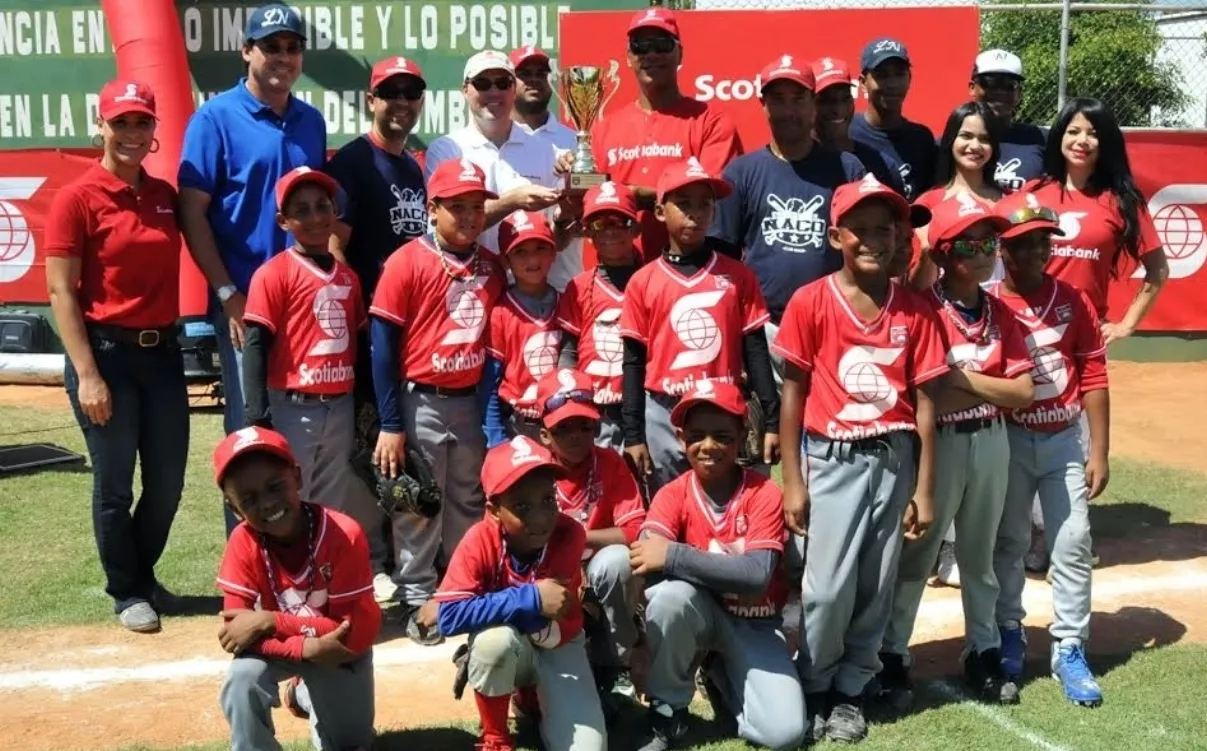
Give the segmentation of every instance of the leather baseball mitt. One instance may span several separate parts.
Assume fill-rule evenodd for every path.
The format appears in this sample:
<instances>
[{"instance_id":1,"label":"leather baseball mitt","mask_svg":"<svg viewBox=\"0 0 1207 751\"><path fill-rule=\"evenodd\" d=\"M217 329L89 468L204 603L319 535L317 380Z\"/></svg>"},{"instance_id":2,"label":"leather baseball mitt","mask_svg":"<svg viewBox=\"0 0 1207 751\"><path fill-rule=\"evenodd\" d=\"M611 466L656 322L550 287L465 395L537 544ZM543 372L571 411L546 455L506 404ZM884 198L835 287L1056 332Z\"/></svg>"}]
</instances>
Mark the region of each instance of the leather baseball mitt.
<instances>
[{"instance_id":1,"label":"leather baseball mitt","mask_svg":"<svg viewBox=\"0 0 1207 751\"><path fill-rule=\"evenodd\" d=\"M739 452L738 463L743 466L749 466L762 464L764 456L765 418L761 403L756 395L750 394L746 398L748 431L744 444Z\"/></svg>"}]
</instances>

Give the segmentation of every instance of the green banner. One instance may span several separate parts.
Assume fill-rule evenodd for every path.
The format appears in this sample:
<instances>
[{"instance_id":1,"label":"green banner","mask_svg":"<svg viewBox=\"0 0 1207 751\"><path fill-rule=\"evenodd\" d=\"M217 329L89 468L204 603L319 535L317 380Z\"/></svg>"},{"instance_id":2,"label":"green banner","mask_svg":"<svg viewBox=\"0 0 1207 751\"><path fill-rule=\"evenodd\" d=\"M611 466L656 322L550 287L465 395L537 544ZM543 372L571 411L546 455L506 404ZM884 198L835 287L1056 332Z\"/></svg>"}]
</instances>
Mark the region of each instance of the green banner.
<instances>
[{"instance_id":1,"label":"green banner","mask_svg":"<svg viewBox=\"0 0 1207 751\"><path fill-rule=\"evenodd\" d=\"M308 50L296 94L321 110L327 125L329 147L335 148L369 129L363 98L372 63L389 55L403 55L420 63L429 86L423 115L414 135L417 147L466 123L466 106L459 90L464 63L472 53L485 49L509 50L532 43L555 56L558 48L558 14L570 10L645 6L640 0L542 0L525 3L435 2L332 2L295 5L309 28ZM112 45L99 4L67 0L0 0L0 149L89 146L99 89L115 72ZM240 50L245 18L256 4L220 1L179 0L177 4L198 103L233 85L244 72Z\"/></svg>"}]
</instances>

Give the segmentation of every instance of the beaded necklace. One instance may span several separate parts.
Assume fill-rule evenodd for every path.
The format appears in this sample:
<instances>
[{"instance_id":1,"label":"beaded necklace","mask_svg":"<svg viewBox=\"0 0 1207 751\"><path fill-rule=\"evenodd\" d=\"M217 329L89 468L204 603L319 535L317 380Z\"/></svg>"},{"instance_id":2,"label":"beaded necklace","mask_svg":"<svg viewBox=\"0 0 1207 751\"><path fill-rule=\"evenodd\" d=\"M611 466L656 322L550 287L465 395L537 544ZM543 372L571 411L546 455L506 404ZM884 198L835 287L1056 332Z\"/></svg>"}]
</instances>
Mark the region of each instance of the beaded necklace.
<instances>
[{"instance_id":1,"label":"beaded necklace","mask_svg":"<svg viewBox=\"0 0 1207 751\"><path fill-rule=\"evenodd\" d=\"M309 503L303 503L302 507L307 525L307 566L309 574L306 592L302 601L302 606L308 606L310 596L314 590L317 567L315 558L316 550L316 544L317 524L314 518L314 509ZM271 556L267 553L269 541L266 535L260 534L260 550L263 563L265 567L270 587L278 607L283 607L282 593L278 585Z\"/></svg>"},{"instance_id":2,"label":"beaded necklace","mask_svg":"<svg viewBox=\"0 0 1207 751\"><path fill-rule=\"evenodd\" d=\"M978 289L978 298L981 310L980 320L969 324L956 308L954 304L946 295L940 283L936 282L933 288L933 292L942 303L943 309L948 318L962 335L970 342L976 344L985 344L989 342L989 338L993 325L993 306L989 304L985 293Z\"/></svg>"}]
</instances>

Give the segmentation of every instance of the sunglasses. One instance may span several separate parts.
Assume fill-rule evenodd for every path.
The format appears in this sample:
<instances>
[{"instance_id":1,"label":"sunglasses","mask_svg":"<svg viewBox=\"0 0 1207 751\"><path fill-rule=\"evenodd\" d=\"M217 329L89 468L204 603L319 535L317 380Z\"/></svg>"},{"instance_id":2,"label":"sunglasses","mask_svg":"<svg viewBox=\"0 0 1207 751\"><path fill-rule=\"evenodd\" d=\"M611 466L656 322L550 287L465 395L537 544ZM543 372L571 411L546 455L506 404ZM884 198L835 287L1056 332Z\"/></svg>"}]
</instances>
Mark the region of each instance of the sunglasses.
<instances>
[{"instance_id":1,"label":"sunglasses","mask_svg":"<svg viewBox=\"0 0 1207 751\"><path fill-rule=\"evenodd\" d=\"M679 46L679 41L670 35L653 35L655 36L634 37L629 39L629 51L633 54L638 56L652 53L659 54L667 54L672 52Z\"/></svg>"},{"instance_id":2,"label":"sunglasses","mask_svg":"<svg viewBox=\"0 0 1207 751\"><path fill-rule=\"evenodd\" d=\"M973 258L979 255L991 256L996 253L998 246L998 240L995 236L979 240L955 240L951 242L951 251L957 258Z\"/></svg>"},{"instance_id":3,"label":"sunglasses","mask_svg":"<svg viewBox=\"0 0 1207 751\"><path fill-rule=\"evenodd\" d=\"M574 403L595 406L594 399L594 393L589 390L576 389L557 393L545 401L544 414L547 415L563 407L569 403Z\"/></svg>"},{"instance_id":4,"label":"sunglasses","mask_svg":"<svg viewBox=\"0 0 1207 751\"><path fill-rule=\"evenodd\" d=\"M635 222L630 219L621 219L597 217L586 222L586 228L592 232L601 233L610 230L627 230L635 227Z\"/></svg>"},{"instance_id":5,"label":"sunglasses","mask_svg":"<svg viewBox=\"0 0 1207 751\"><path fill-rule=\"evenodd\" d=\"M515 79L511 76L506 76L494 78L486 77L485 76L472 78L469 82L472 87L479 92L488 92L492 87L500 91L506 91L511 89L515 83Z\"/></svg>"},{"instance_id":6,"label":"sunglasses","mask_svg":"<svg viewBox=\"0 0 1207 751\"><path fill-rule=\"evenodd\" d=\"M375 97L384 100L397 100L402 99L413 102L418 101L423 98L425 90L425 85L412 85L386 86L380 87L373 92Z\"/></svg>"},{"instance_id":7,"label":"sunglasses","mask_svg":"<svg viewBox=\"0 0 1207 751\"><path fill-rule=\"evenodd\" d=\"M305 45L299 42L294 42L287 44L282 44L278 42L259 41L255 44L265 55L275 55L283 53L289 55L299 55L303 53L305 49Z\"/></svg>"},{"instance_id":8,"label":"sunglasses","mask_svg":"<svg viewBox=\"0 0 1207 751\"><path fill-rule=\"evenodd\" d=\"M989 74L976 77L977 84L982 88L986 90L996 90L1010 92L1018 92L1021 88L1021 81L1013 76Z\"/></svg>"},{"instance_id":9,"label":"sunglasses","mask_svg":"<svg viewBox=\"0 0 1207 751\"><path fill-rule=\"evenodd\" d=\"M1008 216L1008 221L1013 225L1019 225L1034 221L1044 221L1059 224L1059 218L1053 210L1045 207L1036 207L1026 206L1017 210Z\"/></svg>"}]
</instances>

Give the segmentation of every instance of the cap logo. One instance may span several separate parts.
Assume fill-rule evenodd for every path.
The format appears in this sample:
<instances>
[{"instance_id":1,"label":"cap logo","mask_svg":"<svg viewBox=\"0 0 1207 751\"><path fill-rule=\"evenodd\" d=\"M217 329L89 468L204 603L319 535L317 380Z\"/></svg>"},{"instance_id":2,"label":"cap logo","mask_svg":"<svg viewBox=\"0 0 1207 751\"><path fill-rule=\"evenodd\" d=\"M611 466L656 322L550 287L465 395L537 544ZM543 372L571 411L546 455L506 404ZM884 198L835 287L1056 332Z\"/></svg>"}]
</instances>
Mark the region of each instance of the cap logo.
<instances>
[{"instance_id":1,"label":"cap logo","mask_svg":"<svg viewBox=\"0 0 1207 751\"><path fill-rule=\"evenodd\" d=\"M481 182L476 169L472 161L467 158L462 158L460 162L462 169L458 179L462 182Z\"/></svg>"},{"instance_id":2,"label":"cap logo","mask_svg":"<svg viewBox=\"0 0 1207 751\"><path fill-rule=\"evenodd\" d=\"M822 59L822 66L825 71L834 70L835 66L832 59L828 57Z\"/></svg>"},{"instance_id":3,"label":"cap logo","mask_svg":"<svg viewBox=\"0 0 1207 751\"><path fill-rule=\"evenodd\" d=\"M710 176L702 166L697 157L691 156L687 161L686 176L695 177L709 178Z\"/></svg>"},{"instance_id":4,"label":"cap logo","mask_svg":"<svg viewBox=\"0 0 1207 751\"><path fill-rule=\"evenodd\" d=\"M138 85L133 83L127 83L124 94L114 98L114 102L127 102L131 101L138 102L142 104L147 104L147 100L138 94Z\"/></svg>"},{"instance_id":5,"label":"cap logo","mask_svg":"<svg viewBox=\"0 0 1207 751\"><path fill-rule=\"evenodd\" d=\"M515 231L526 231L534 228L526 212L522 210L516 210L511 216L511 222Z\"/></svg>"},{"instance_id":6,"label":"cap logo","mask_svg":"<svg viewBox=\"0 0 1207 751\"><path fill-rule=\"evenodd\" d=\"M1034 194L1028 193L1025 196L1025 201L1028 207L1034 209L1040 209L1041 206L1037 198Z\"/></svg>"},{"instance_id":7,"label":"cap logo","mask_svg":"<svg viewBox=\"0 0 1207 751\"><path fill-rule=\"evenodd\" d=\"M876 53L888 52L899 53L903 50L901 44L894 40L890 39L882 39L877 42L873 50Z\"/></svg>"},{"instance_id":8,"label":"cap logo","mask_svg":"<svg viewBox=\"0 0 1207 751\"><path fill-rule=\"evenodd\" d=\"M659 18L659 10L655 8L652 8L646 11L646 20L655 20Z\"/></svg>"},{"instance_id":9,"label":"cap logo","mask_svg":"<svg viewBox=\"0 0 1207 751\"><path fill-rule=\"evenodd\" d=\"M963 217L971 215L987 215L987 213L982 205L968 194L962 193L957 196L957 202L959 203L958 216Z\"/></svg>"},{"instance_id":10,"label":"cap logo","mask_svg":"<svg viewBox=\"0 0 1207 751\"><path fill-rule=\"evenodd\" d=\"M557 378L560 387L558 392L565 391L574 391L577 387L577 383L572 370L566 369L558 370Z\"/></svg>"},{"instance_id":11,"label":"cap logo","mask_svg":"<svg viewBox=\"0 0 1207 751\"><path fill-rule=\"evenodd\" d=\"M532 45L524 46L523 52L523 56L529 56L534 55L535 49Z\"/></svg>"},{"instance_id":12,"label":"cap logo","mask_svg":"<svg viewBox=\"0 0 1207 751\"><path fill-rule=\"evenodd\" d=\"M715 392L711 379L702 379L696 383L696 387L695 396L702 398L710 398L714 396Z\"/></svg>"},{"instance_id":13,"label":"cap logo","mask_svg":"<svg viewBox=\"0 0 1207 751\"><path fill-rule=\"evenodd\" d=\"M619 197L617 193L615 184L609 181L601 184L598 195L596 199L596 204L605 203L619 203Z\"/></svg>"},{"instance_id":14,"label":"cap logo","mask_svg":"<svg viewBox=\"0 0 1207 751\"><path fill-rule=\"evenodd\" d=\"M533 453L531 440L523 436L516 436L510 443L512 450L511 465L515 467L528 463L541 461L540 457Z\"/></svg>"},{"instance_id":15,"label":"cap logo","mask_svg":"<svg viewBox=\"0 0 1207 751\"><path fill-rule=\"evenodd\" d=\"M859 185L859 191L861 194L884 190L883 184L872 173L868 173Z\"/></svg>"},{"instance_id":16,"label":"cap logo","mask_svg":"<svg viewBox=\"0 0 1207 751\"><path fill-rule=\"evenodd\" d=\"M260 26L262 28L280 25L285 25L286 21L286 17L285 10L279 7L272 7L265 10Z\"/></svg>"},{"instance_id":17,"label":"cap logo","mask_svg":"<svg viewBox=\"0 0 1207 751\"><path fill-rule=\"evenodd\" d=\"M263 442L257 427L249 427L238 430L233 434L238 437L232 448L232 453L237 453L250 446L258 444Z\"/></svg>"}]
</instances>

